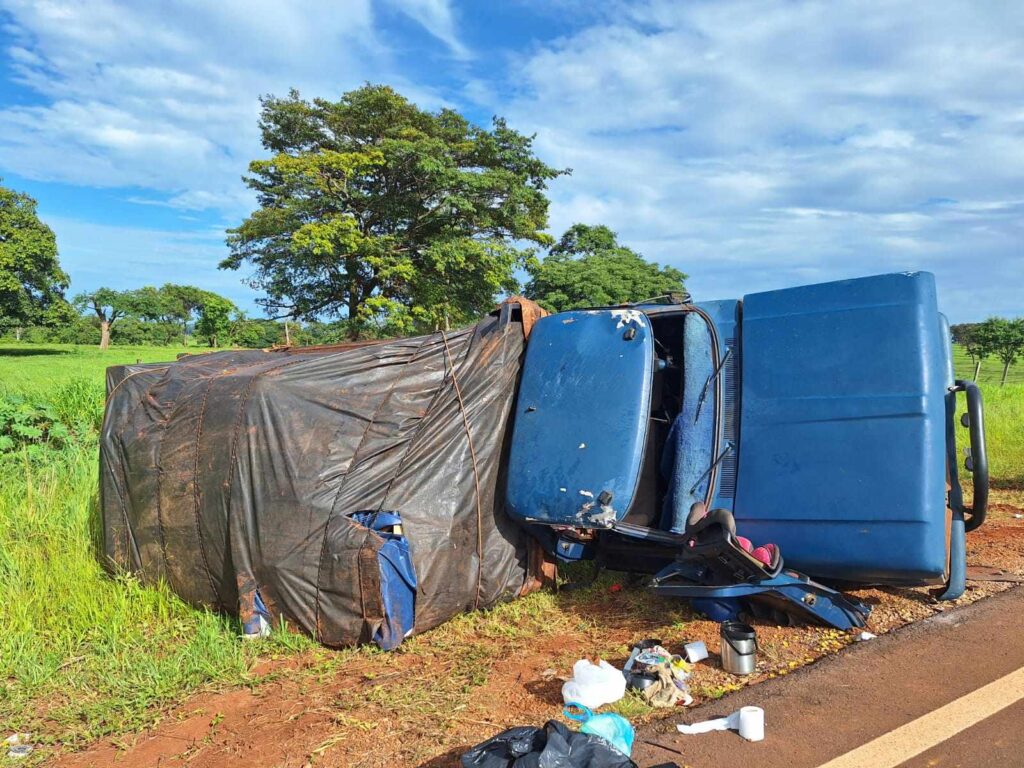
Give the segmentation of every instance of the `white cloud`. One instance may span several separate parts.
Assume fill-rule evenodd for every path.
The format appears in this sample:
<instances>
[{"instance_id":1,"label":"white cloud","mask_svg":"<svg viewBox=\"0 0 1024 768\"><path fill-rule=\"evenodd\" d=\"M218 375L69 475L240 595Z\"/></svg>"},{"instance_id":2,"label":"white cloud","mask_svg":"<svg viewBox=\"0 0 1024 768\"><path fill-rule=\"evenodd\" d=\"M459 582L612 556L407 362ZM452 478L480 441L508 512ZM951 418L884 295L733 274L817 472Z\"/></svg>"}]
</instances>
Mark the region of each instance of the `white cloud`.
<instances>
[{"instance_id":1,"label":"white cloud","mask_svg":"<svg viewBox=\"0 0 1024 768\"><path fill-rule=\"evenodd\" d=\"M460 59L471 59L471 53L462 43L457 35L454 14L450 3L446 0L388 0L393 6L419 23L431 34L446 44L454 56Z\"/></svg>"},{"instance_id":2,"label":"white cloud","mask_svg":"<svg viewBox=\"0 0 1024 768\"><path fill-rule=\"evenodd\" d=\"M60 245L62 264L73 278L72 294L105 286L121 289L172 282L194 284L227 296L243 307L251 307L256 294L240 282L238 273L218 271L217 264L226 254L223 229L205 229L186 231L98 224L48 213L44 210L44 218L54 231Z\"/></svg>"},{"instance_id":3,"label":"white cloud","mask_svg":"<svg viewBox=\"0 0 1024 768\"><path fill-rule=\"evenodd\" d=\"M1024 6L939 1L922 14L919 4L874 0L850 3L725 0L681 4L656 0L620 8L584 29L520 56L509 76L517 95L507 112L514 125L538 134L537 145L547 161L574 168L574 176L553 188L552 224L558 229L576 220L607 223L650 257L688 270L694 294L708 298L879 271L925 268L937 272L944 301L972 294L974 301L947 306L953 313L1023 312L1024 208L1018 204L1024 189L1024 88ZM999 281L1003 274L1017 274L1015 281Z\"/></svg>"},{"instance_id":4,"label":"white cloud","mask_svg":"<svg viewBox=\"0 0 1024 768\"><path fill-rule=\"evenodd\" d=\"M311 0L278 4L270 0L186 0L172 7L162 4L117 2L113 0L0 0L0 10L9 14L7 54L17 81L44 97L41 105L0 107L0 168L33 179L103 187L136 186L152 191L176 207L211 208L238 218L252 201L239 181L249 160L261 153L257 123L260 94L283 94L296 85L307 95L335 96L368 80L393 82L413 97L434 96L398 72L390 47L377 30L371 0ZM469 56L455 32L455 20L445 0L418 0L402 10L460 56Z\"/></svg>"},{"instance_id":5,"label":"white cloud","mask_svg":"<svg viewBox=\"0 0 1024 768\"><path fill-rule=\"evenodd\" d=\"M231 222L250 211L253 199L239 180L249 160L260 154L257 97L299 86L306 95L334 96L367 80L389 82L426 107L446 105L505 115L516 129L537 133L536 146L543 159L575 173L552 184L552 229L556 234L575 221L607 223L650 258L688 270L695 295L713 297L887 270L929 269L937 273L944 303L955 317L1024 313L1021 286L1024 262L1024 5L938 0L926 8L908 1L715 0L585 3L580 0L518 0L517 6L544 27L518 50L492 50L474 58L465 41L481 13L460 13L449 0L309 0L299 3L183 0L173 6L105 0L0 0L7 60L19 82L40 97L37 104L0 106L0 168L33 179L132 189L133 200L183 211L207 209ZM404 42L381 30L382 8L417 22L447 53L425 66L402 58ZM66 221L58 231L66 258L115 230L77 231ZM153 230L126 230L122 251L131 260L130 242L157 247ZM199 244L214 265L223 255L220 233ZM567 18L577 25L572 33L545 43L547 26L567 29ZM211 280L237 285L237 274L221 275L208 264ZM174 247L196 244L172 235Z\"/></svg>"}]
</instances>

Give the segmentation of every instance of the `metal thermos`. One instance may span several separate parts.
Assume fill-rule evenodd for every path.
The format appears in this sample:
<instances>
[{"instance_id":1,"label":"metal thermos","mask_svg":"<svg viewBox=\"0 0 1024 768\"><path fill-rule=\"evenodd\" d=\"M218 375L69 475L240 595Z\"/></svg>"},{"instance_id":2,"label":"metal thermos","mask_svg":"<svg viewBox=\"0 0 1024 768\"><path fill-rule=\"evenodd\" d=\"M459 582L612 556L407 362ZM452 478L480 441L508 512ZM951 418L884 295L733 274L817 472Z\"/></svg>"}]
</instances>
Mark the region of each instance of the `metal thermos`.
<instances>
[{"instance_id":1,"label":"metal thermos","mask_svg":"<svg viewBox=\"0 0 1024 768\"><path fill-rule=\"evenodd\" d=\"M753 627L738 621L726 621L721 624L721 659L723 668L728 672L735 675L749 675L755 671L757 643L755 631Z\"/></svg>"}]
</instances>

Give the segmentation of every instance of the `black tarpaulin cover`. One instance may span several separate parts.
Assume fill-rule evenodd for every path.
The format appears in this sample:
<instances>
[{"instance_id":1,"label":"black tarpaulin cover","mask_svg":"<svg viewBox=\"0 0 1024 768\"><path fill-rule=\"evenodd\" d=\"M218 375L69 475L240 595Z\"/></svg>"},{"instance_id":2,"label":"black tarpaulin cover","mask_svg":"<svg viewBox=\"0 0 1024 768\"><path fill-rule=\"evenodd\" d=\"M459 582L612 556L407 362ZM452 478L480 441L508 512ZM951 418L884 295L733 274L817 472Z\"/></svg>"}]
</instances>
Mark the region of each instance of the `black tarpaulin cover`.
<instances>
[{"instance_id":1,"label":"black tarpaulin cover","mask_svg":"<svg viewBox=\"0 0 1024 768\"><path fill-rule=\"evenodd\" d=\"M472 329L364 345L266 351L233 351L189 356L169 364L112 367L107 374L108 402L101 439L101 498L106 554L112 564L150 580L163 579L185 600L252 619L257 589L274 622L281 616L330 646L368 642L384 618L376 558L382 539L348 517L359 510L391 510L400 513L416 571L415 632L427 630L459 612L513 597L531 587L527 535L505 515L503 470L509 420L525 345L525 334L538 310L524 302L507 303Z\"/></svg>"}]
</instances>

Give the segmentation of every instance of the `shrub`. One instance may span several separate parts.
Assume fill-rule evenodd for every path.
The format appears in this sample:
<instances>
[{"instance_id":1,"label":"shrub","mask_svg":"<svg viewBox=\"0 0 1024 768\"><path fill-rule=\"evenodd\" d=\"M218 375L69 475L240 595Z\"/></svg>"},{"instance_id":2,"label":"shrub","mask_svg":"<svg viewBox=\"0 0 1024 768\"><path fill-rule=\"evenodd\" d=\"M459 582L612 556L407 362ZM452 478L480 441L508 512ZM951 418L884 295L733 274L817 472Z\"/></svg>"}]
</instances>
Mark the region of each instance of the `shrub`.
<instances>
[{"instance_id":1,"label":"shrub","mask_svg":"<svg viewBox=\"0 0 1024 768\"><path fill-rule=\"evenodd\" d=\"M72 438L71 431L58 417L51 405L36 403L16 394L0 397L0 453L10 452L23 447L37 448L46 445L57 447L63 447L70 443Z\"/></svg>"}]
</instances>

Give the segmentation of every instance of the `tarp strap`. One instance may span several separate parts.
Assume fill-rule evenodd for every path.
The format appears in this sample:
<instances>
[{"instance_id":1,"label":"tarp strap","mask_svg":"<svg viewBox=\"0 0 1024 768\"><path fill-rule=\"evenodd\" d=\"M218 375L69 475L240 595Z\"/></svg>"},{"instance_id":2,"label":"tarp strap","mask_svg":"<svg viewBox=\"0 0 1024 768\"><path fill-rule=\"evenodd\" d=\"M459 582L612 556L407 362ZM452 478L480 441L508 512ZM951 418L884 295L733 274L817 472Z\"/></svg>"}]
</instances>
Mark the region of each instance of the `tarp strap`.
<instances>
[{"instance_id":1,"label":"tarp strap","mask_svg":"<svg viewBox=\"0 0 1024 768\"><path fill-rule=\"evenodd\" d=\"M303 358L299 357L261 371L254 372L249 379L244 389L235 418L232 430L224 504L224 508L226 512L226 526L230 532L232 511L231 504L233 486L237 461L237 450L245 412L253 387L257 380L263 376L303 362ZM223 601L218 590L218 601ZM225 372L214 378L229 374ZM251 562L245 567L250 570ZM254 573L249 575L254 577Z\"/></svg>"},{"instance_id":2,"label":"tarp strap","mask_svg":"<svg viewBox=\"0 0 1024 768\"><path fill-rule=\"evenodd\" d=\"M317 639L320 640L320 617L321 609L320 602L322 571L323 565L327 552L327 543L331 524L337 513L337 504L352 472L358 465L360 452L370 431L376 422L378 416L390 401L397 383L402 380L401 375L393 378L386 395L380 402L369 419L358 444L352 455L348 468L338 487L327 519L324 526L324 534L317 566L317 578L315 588L314 611L314 624L317 634ZM420 344L415 348L404 362L403 369L416 359L425 346L430 337L426 336ZM364 594L363 603L363 620L373 620L373 616L367 616L365 609L366 602ZM361 580L360 585L362 590L363 584Z\"/></svg>"},{"instance_id":3,"label":"tarp strap","mask_svg":"<svg viewBox=\"0 0 1024 768\"><path fill-rule=\"evenodd\" d=\"M477 521L477 556L478 560L476 597L474 603L474 609L479 609L482 585L483 563L482 501L481 497L479 472L477 459L471 431L461 390L457 376L456 369L447 338L447 334L441 333L451 370L453 386L458 400L471 456L474 480Z\"/></svg>"},{"instance_id":4,"label":"tarp strap","mask_svg":"<svg viewBox=\"0 0 1024 768\"><path fill-rule=\"evenodd\" d=\"M127 492L127 484L122 488L116 473L111 473L126 529L126 537L131 546L139 569L143 569L142 557L134 531L129 519L126 500ZM170 370L170 365L159 368L152 368L125 375L106 395L103 423L107 424L107 414L114 394L123 383L134 376L146 373L152 373ZM127 421L116 435L117 445L123 448L124 442L123 436L128 426ZM124 461L121 466L125 466Z\"/></svg>"},{"instance_id":5,"label":"tarp strap","mask_svg":"<svg viewBox=\"0 0 1024 768\"><path fill-rule=\"evenodd\" d=\"M208 380L203 396L199 413L194 444L193 487L194 506L198 546L204 566L218 610L224 610L226 607L219 588L213 576L207 554L202 530L201 517L201 499L199 475L200 467L200 444L208 400L212 387L219 376L213 375Z\"/></svg>"}]
</instances>

